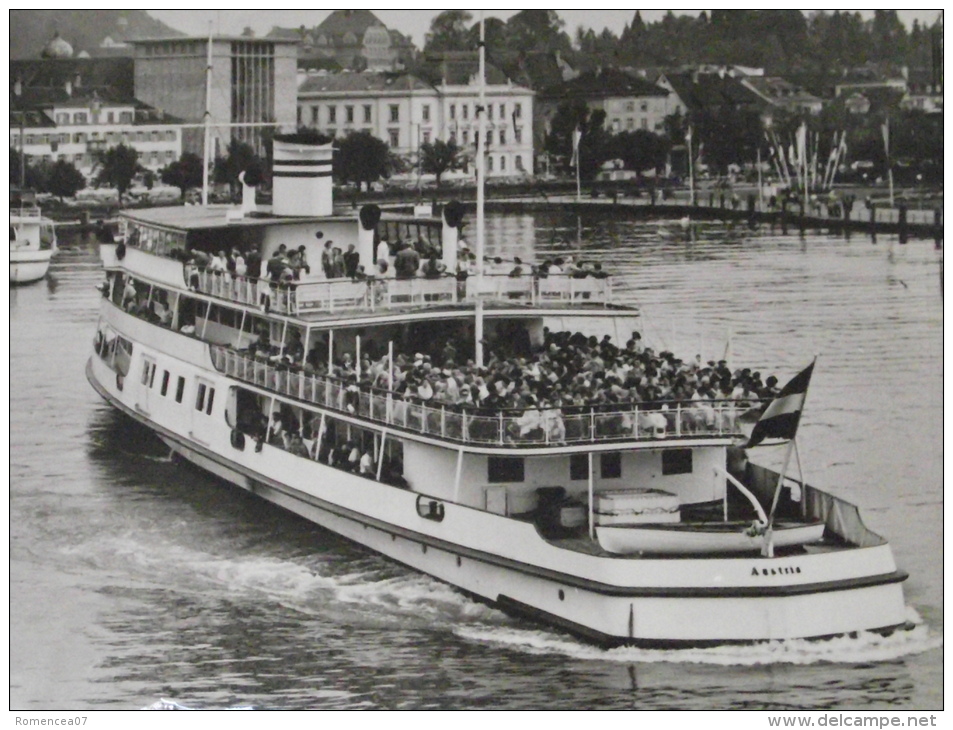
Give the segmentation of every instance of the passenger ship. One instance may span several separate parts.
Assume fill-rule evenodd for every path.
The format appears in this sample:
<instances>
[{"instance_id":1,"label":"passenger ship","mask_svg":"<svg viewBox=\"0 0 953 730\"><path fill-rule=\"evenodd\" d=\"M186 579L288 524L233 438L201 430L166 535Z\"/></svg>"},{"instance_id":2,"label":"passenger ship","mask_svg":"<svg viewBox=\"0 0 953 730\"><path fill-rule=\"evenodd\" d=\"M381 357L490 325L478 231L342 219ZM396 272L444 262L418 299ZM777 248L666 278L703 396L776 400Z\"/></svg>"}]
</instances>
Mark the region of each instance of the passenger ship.
<instances>
[{"instance_id":1,"label":"passenger ship","mask_svg":"<svg viewBox=\"0 0 953 730\"><path fill-rule=\"evenodd\" d=\"M456 587L474 598L605 645L679 646L824 637L868 630L885 633L906 625L902 580L888 542L863 526L856 507L811 486L749 463L738 443L744 435L731 403L714 403L718 418L704 427L690 426L682 414L691 404L635 404L524 412L440 407L336 379L314 362L389 356L417 352L453 336L475 343L464 358L477 358L484 341L539 346L546 329L625 339L639 327L638 309L613 302L611 278L479 276L328 281L317 268L324 242L354 247L370 272L378 240L422 239L439 248L448 271L457 271L460 211L449 203L438 220L388 214L366 205L358 216L335 214L331 199L331 147L275 142L274 208L260 211L188 206L123 212L119 243L101 245L107 279L87 379L120 412L152 429L177 454L209 472L387 557ZM281 245L304 249L315 271L290 285L194 267L189 254L258 247L265 261ZM339 467L344 445L362 455L358 471ZM272 438L278 420L292 438Z\"/></svg>"}]
</instances>

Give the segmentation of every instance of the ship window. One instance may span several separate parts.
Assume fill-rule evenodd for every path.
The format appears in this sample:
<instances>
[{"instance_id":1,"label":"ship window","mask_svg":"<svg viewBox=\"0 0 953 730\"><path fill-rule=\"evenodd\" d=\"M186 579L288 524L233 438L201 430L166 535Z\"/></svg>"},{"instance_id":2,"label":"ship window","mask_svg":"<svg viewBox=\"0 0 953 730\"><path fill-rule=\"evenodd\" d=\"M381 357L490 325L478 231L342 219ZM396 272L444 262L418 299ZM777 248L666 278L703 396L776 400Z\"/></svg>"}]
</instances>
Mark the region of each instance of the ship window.
<instances>
[{"instance_id":1,"label":"ship window","mask_svg":"<svg viewBox=\"0 0 953 730\"><path fill-rule=\"evenodd\" d=\"M160 392L163 397L166 396L168 388L170 377L169 371L165 370L163 374L161 385L161 390Z\"/></svg>"},{"instance_id":2,"label":"ship window","mask_svg":"<svg viewBox=\"0 0 953 730\"><path fill-rule=\"evenodd\" d=\"M182 403L183 399L185 384L185 377L178 377L176 393L175 399L177 403Z\"/></svg>"},{"instance_id":3,"label":"ship window","mask_svg":"<svg viewBox=\"0 0 953 730\"><path fill-rule=\"evenodd\" d=\"M522 482L525 480L525 464L523 458L513 457L488 457L488 479L489 483Z\"/></svg>"},{"instance_id":4,"label":"ship window","mask_svg":"<svg viewBox=\"0 0 953 730\"><path fill-rule=\"evenodd\" d=\"M671 449L662 451L662 475L688 474L693 472L692 453L692 449Z\"/></svg>"},{"instance_id":5,"label":"ship window","mask_svg":"<svg viewBox=\"0 0 953 730\"><path fill-rule=\"evenodd\" d=\"M587 480L589 471L589 458L588 454L572 454L570 457L570 480Z\"/></svg>"},{"instance_id":6,"label":"ship window","mask_svg":"<svg viewBox=\"0 0 953 730\"><path fill-rule=\"evenodd\" d=\"M206 391L206 385L202 383L199 383L196 396L195 408L200 411L203 410Z\"/></svg>"},{"instance_id":7,"label":"ship window","mask_svg":"<svg viewBox=\"0 0 953 730\"><path fill-rule=\"evenodd\" d=\"M148 359L144 360L142 378L141 382L149 388L153 387L156 366L154 362Z\"/></svg>"},{"instance_id":8,"label":"ship window","mask_svg":"<svg viewBox=\"0 0 953 730\"><path fill-rule=\"evenodd\" d=\"M215 388L208 388L208 397L206 405L206 414L211 415L213 403L215 392Z\"/></svg>"},{"instance_id":9,"label":"ship window","mask_svg":"<svg viewBox=\"0 0 953 730\"><path fill-rule=\"evenodd\" d=\"M621 452L610 452L608 453L603 453L600 458L601 470L601 479L614 479L621 478L622 474Z\"/></svg>"}]
</instances>

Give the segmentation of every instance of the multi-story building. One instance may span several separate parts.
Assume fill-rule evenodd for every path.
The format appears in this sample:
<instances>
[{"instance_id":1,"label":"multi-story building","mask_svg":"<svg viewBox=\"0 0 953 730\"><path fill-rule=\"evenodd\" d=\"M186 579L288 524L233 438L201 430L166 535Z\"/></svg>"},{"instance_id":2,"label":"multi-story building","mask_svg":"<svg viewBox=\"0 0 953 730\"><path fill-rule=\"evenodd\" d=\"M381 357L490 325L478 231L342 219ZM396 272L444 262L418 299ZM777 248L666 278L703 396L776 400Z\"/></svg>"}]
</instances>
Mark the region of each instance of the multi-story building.
<instances>
[{"instance_id":1,"label":"multi-story building","mask_svg":"<svg viewBox=\"0 0 953 730\"><path fill-rule=\"evenodd\" d=\"M293 127L296 115L296 50L294 41L268 38L218 36L211 39L212 65L209 104L214 153L222 154L230 139L236 138L250 144L260 153L262 149L262 130L265 125L287 128ZM207 62L209 39L193 37L132 41L135 52L135 91L136 97L191 124L201 124L204 120L206 105ZM186 130L183 143L186 150L203 155L203 130L196 128Z\"/></svg>"},{"instance_id":2,"label":"multi-story building","mask_svg":"<svg viewBox=\"0 0 953 730\"><path fill-rule=\"evenodd\" d=\"M410 157L425 143L454 139L471 157L475 154L479 85L476 77L446 74L436 86L409 74L343 72L339 74L304 74L298 90L298 124L334 136L343 136L352 131L367 131L386 142L396 154ZM493 70L485 90L487 143L487 175L496 177L533 172L532 116L533 112L533 91L506 81L499 71Z\"/></svg>"},{"instance_id":3,"label":"multi-story building","mask_svg":"<svg viewBox=\"0 0 953 730\"><path fill-rule=\"evenodd\" d=\"M273 27L267 37L295 41L300 64L307 66L317 60L334 61L341 69L378 71L387 70L397 70L414 58L416 51L411 40L397 31L388 28L369 9L335 10L319 25L309 30L302 26L298 29Z\"/></svg>"},{"instance_id":4,"label":"multi-story building","mask_svg":"<svg viewBox=\"0 0 953 730\"><path fill-rule=\"evenodd\" d=\"M549 87L540 93L537 108L537 117L543 130L548 128L557 109L562 103L578 101L584 103L591 109L603 109L606 114L605 128L613 134L641 129L660 134L664 129L664 118L675 111L670 108L670 91L642 78L612 69L604 69L598 72L586 72L568 81Z\"/></svg>"},{"instance_id":5,"label":"multi-story building","mask_svg":"<svg viewBox=\"0 0 953 730\"><path fill-rule=\"evenodd\" d=\"M90 177L95 173L98 153L116 145L125 144L138 152L140 164L147 169L157 171L180 157L182 152L182 139L180 121L143 104L135 99L106 100L96 94L74 93L72 87L68 86L54 98L42 101L36 89L25 91L18 87L11 96L10 115L10 146L17 149L22 146L27 163L34 164L42 160L52 161L63 159L73 163L85 176Z\"/></svg>"}]
</instances>

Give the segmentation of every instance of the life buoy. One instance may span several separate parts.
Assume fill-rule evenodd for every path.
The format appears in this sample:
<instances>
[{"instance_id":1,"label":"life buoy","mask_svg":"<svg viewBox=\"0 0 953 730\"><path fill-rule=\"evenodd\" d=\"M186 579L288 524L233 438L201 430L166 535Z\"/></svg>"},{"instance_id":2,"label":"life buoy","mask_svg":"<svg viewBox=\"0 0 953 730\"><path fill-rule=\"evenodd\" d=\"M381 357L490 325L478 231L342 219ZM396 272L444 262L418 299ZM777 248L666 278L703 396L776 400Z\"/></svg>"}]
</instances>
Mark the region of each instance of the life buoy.
<instances>
[{"instance_id":1,"label":"life buoy","mask_svg":"<svg viewBox=\"0 0 953 730\"><path fill-rule=\"evenodd\" d=\"M236 429L231 430L231 445L235 448L239 450L244 450L245 444L245 435L240 431Z\"/></svg>"},{"instance_id":2,"label":"life buoy","mask_svg":"<svg viewBox=\"0 0 953 730\"><path fill-rule=\"evenodd\" d=\"M124 380L123 375L117 372L116 377L116 383L117 389L121 391L123 390Z\"/></svg>"},{"instance_id":3,"label":"life buoy","mask_svg":"<svg viewBox=\"0 0 953 730\"><path fill-rule=\"evenodd\" d=\"M126 247L125 243L121 242L116 246L115 252L116 258L120 261L124 259L126 252Z\"/></svg>"}]
</instances>

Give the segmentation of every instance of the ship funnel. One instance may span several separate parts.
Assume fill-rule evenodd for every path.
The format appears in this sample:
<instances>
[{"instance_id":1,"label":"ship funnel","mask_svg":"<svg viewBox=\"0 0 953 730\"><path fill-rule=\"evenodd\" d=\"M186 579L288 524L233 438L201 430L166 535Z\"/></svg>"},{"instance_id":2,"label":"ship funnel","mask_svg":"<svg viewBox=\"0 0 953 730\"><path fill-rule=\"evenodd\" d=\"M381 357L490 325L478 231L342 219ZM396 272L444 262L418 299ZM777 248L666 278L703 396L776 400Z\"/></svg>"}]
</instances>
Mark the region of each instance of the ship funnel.
<instances>
[{"instance_id":1,"label":"ship funnel","mask_svg":"<svg viewBox=\"0 0 953 730\"><path fill-rule=\"evenodd\" d=\"M333 144L329 142L325 144L315 144L309 134L276 135L273 145L273 211L276 216L330 216L333 211L332 176Z\"/></svg>"}]
</instances>

